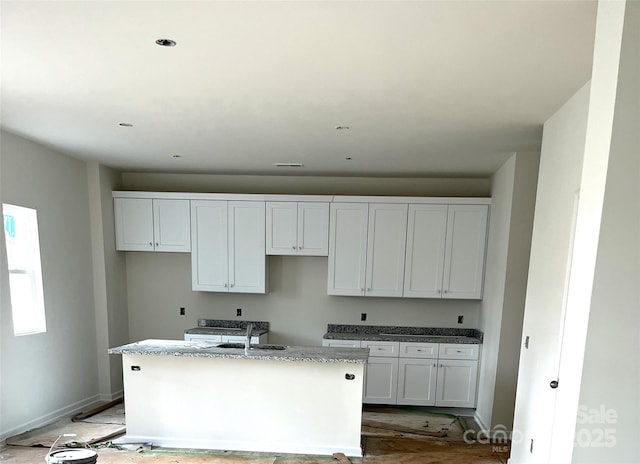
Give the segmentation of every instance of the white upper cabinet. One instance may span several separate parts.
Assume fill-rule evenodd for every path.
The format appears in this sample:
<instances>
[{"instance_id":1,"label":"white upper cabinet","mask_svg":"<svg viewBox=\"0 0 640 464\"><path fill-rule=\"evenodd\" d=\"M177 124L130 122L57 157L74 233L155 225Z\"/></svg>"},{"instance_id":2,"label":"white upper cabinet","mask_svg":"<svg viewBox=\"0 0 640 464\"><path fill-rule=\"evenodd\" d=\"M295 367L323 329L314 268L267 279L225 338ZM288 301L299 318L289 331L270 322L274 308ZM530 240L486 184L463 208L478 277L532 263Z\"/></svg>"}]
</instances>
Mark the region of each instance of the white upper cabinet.
<instances>
[{"instance_id":1,"label":"white upper cabinet","mask_svg":"<svg viewBox=\"0 0 640 464\"><path fill-rule=\"evenodd\" d=\"M443 298L472 299L482 299L488 212L488 205L449 205L448 209L447 232L443 286Z\"/></svg>"},{"instance_id":2,"label":"white upper cabinet","mask_svg":"<svg viewBox=\"0 0 640 464\"><path fill-rule=\"evenodd\" d=\"M442 294L442 279L444 270L445 246L447 227L447 205L413 204L409 205L408 218L407 246L405 271L404 292L404 297L440 298Z\"/></svg>"},{"instance_id":3,"label":"white upper cabinet","mask_svg":"<svg viewBox=\"0 0 640 464\"><path fill-rule=\"evenodd\" d=\"M403 287L407 216L407 204L332 203L331 207L330 222L328 294L337 295L402 297Z\"/></svg>"},{"instance_id":4,"label":"white upper cabinet","mask_svg":"<svg viewBox=\"0 0 640 464\"><path fill-rule=\"evenodd\" d=\"M168 252L190 252L191 248L190 225L190 207L189 200L153 199L153 206L154 228L154 241L155 251Z\"/></svg>"},{"instance_id":5,"label":"white upper cabinet","mask_svg":"<svg viewBox=\"0 0 640 464\"><path fill-rule=\"evenodd\" d=\"M191 203L192 231L192 289L202 291L248 293L266 293L265 227L265 215L264 202L195 200Z\"/></svg>"},{"instance_id":6,"label":"white upper cabinet","mask_svg":"<svg viewBox=\"0 0 640 464\"><path fill-rule=\"evenodd\" d=\"M369 204L367 249L366 282L365 296L402 297L403 293L407 220L407 204Z\"/></svg>"},{"instance_id":7,"label":"white upper cabinet","mask_svg":"<svg viewBox=\"0 0 640 464\"><path fill-rule=\"evenodd\" d=\"M330 209L329 250L328 267L328 295L348 295L363 296L365 292L365 282L368 220L368 203L332 203Z\"/></svg>"},{"instance_id":8,"label":"white upper cabinet","mask_svg":"<svg viewBox=\"0 0 640 464\"><path fill-rule=\"evenodd\" d=\"M404 293L404 297L475 299L481 299L483 283L488 209L488 205L446 205L412 204L409 208Z\"/></svg>"},{"instance_id":9,"label":"white upper cabinet","mask_svg":"<svg viewBox=\"0 0 640 464\"><path fill-rule=\"evenodd\" d=\"M266 251L268 255L328 256L329 211L329 203L313 202L266 202Z\"/></svg>"},{"instance_id":10,"label":"white upper cabinet","mask_svg":"<svg viewBox=\"0 0 640 464\"><path fill-rule=\"evenodd\" d=\"M116 250L125 251L189 252L191 248L190 237L190 221L189 200L177 199L118 198L114 198L114 204L116 231Z\"/></svg>"}]
</instances>

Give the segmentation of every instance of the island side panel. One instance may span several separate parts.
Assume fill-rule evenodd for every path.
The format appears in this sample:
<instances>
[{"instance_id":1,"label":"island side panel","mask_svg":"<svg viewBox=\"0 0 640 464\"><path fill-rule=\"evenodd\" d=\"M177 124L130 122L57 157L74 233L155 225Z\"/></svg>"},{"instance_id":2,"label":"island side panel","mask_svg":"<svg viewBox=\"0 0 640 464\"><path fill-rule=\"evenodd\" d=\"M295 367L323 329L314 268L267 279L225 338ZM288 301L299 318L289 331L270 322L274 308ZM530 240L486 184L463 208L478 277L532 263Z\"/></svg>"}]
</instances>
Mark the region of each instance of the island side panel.
<instances>
[{"instance_id":1,"label":"island side panel","mask_svg":"<svg viewBox=\"0 0 640 464\"><path fill-rule=\"evenodd\" d=\"M161 446L315 454L330 454L341 452L351 456L361 456L361 420L364 365L356 363L288 361L197 357L155 356L124 354L123 359L127 436L127 441L148 442ZM354 375L353 381L344 377Z\"/></svg>"}]
</instances>

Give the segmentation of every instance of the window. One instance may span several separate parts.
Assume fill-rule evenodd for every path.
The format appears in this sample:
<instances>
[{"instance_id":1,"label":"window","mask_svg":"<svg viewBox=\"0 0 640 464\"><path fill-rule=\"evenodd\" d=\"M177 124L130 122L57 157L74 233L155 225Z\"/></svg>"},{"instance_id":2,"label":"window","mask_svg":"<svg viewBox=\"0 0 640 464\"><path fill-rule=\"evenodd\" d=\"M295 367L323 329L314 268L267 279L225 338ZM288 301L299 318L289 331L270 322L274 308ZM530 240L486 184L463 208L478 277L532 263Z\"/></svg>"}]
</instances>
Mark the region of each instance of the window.
<instances>
[{"instance_id":1,"label":"window","mask_svg":"<svg viewBox=\"0 0 640 464\"><path fill-rule=\"evenodd\" d=\"M24 335L46 332L46 325L39 240L36 210L7 204L2 205L3 212L11 301L14 335Z\"/></svg>"}]
</instances>

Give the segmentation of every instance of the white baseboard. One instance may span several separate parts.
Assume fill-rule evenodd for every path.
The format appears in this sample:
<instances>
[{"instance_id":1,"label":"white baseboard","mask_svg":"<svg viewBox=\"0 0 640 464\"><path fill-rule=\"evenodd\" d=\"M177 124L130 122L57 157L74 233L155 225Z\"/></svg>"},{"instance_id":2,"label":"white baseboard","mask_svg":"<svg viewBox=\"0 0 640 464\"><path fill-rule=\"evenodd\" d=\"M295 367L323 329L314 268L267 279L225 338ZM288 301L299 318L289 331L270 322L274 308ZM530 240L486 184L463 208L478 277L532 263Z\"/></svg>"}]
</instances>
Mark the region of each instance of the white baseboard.
<instances>
[{"instance_id":1,"label":"white baseboard","mask_svg":"<svg viewBox=\"0 0 640 464\"><path fill-rule=\"evenodd\" d=\"M94 395L92 396L50 412L6 430L0 430L0 442L4 443L6 439L15 435L43 426L70 415L80 412L88 406L95 404L99 401L99 395Z\"/></svg>"},{"instance_id":2,"label":"white baseboard","mask_svg":"<svg viewBox=\"0 0 640 464\"><path fill-rule=\"evenodd\" d=\"M480 427L481 430L488 430L489 428L488 424L486 423L482 417L478 414L477 409L473 416L476 422Z\"/></svg>"},{"instance_id":3,"label":"white baseboard","mask_svg":"<svg viewBox=\"0 0 640 464\"><path fill-rule=\"evenodd\" d=\"M100 394L99 396L99 400L101 401L108 402L123 398L124 396L124 390L122 389L117 391L110 394Z\"/></svg>"},{"instance_id":4,"label":"white baseboard","mask_svg":"<svg viewBox=\"0 0 640 464\"><path fill-rule=\"evenodd\" d=\"M325 455L330 456L336 453L343 453L347 456L352 457L362 457L362 450L360 447L344 446L325 446L308 444L276 442L272 443L257 443L249 441L205 440L192 440L175 438L126 435L113 441L114 444L137 444L150 443L154 446L173 448L221 450L244 452L282 453L291 454Z\"/></svg>"},{"instance_id":5,"label":"white baseboard","mask_svg":"<svg viewBox=\"0 0 640 464\"><path fill-rule=\"evenodd\" d=\"M478 415L477 410L473 417L477 423L480 427L481 431L486 434L489 439L493 441L496 440L503 440L507 439L511 440L512 436L512 430L508 430L503 426L497 424L494 428L490 428L488 424L484 421L482 417Z\"/></svg>"}]
</instances>

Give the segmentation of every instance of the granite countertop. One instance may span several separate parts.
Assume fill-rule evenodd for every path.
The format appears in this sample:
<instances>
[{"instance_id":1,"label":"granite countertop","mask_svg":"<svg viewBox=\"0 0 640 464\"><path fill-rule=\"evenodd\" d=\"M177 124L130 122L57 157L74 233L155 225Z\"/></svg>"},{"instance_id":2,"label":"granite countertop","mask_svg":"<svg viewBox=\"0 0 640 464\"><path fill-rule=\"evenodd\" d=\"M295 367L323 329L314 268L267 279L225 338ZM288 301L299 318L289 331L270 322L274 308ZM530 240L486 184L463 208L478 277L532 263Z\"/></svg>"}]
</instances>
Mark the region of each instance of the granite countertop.
<instances>
[{"instance_id":1,"label":"granite countertop","mask_svg":"<svg viewBox=\"0 0 640 464\"><path fill-rule=\"evenodd\" d=\"M263 321L242 321L226 320L198 319L198 327L185 330L185 334L219 335L246 335L246 329L249 322L252 322L254 327L252 333L255 336L259 336L269 332L269 322Z\"/></svg>"},{"instance_id":2,"label":"granite countertop","mask_svg":"<svg viewBox=\"0 0 640 464\"><path fill-rule=\"evenodd\" d=\"M421 327L383 326L377 326L328 324L327 331L323 338L327 339L348 340L388 341L409 342L438 343L475 344L481 344L483 337L482 332L476 329L443 328Z\"/></svg>"},{"instance_id":3,"label":"granite countertop","mask_svg":"<svg viewBox=\"0 0 640 464\"><path fill-rule=\"evenodd\" d=\"M365 364L368 358L369 349L351 348L338 348L294 346L287 346L285 350L269 349L260 349L252 348L246 355L244 348L219 348L217 343L207 343L191 341L173 340L160 340L150 339L109 349L109 354L126 354L160 356L196 357L207 358L248 359L263 360L286 361Z\"/></svg>"}]
</instances>

